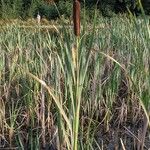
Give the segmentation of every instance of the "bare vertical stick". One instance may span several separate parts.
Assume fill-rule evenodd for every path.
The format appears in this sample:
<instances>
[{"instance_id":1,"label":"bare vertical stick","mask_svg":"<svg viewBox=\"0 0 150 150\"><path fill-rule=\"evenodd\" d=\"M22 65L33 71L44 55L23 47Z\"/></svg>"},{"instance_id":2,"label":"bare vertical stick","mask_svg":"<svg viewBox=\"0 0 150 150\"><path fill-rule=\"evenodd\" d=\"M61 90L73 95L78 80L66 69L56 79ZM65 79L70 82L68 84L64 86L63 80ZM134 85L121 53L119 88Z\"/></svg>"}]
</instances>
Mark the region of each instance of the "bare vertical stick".
<instances>
[{"instance_id":1,"label":"bare vertical stick","mask_svg":"<svg viewBox=\"0 0 150 150\"><path fill-rule=\"evenodd\" d=\"M73 3L73 17L74 29L74 33L76 36L80 36L80 0L74 0Z\"/></svg>"}]
</instances>

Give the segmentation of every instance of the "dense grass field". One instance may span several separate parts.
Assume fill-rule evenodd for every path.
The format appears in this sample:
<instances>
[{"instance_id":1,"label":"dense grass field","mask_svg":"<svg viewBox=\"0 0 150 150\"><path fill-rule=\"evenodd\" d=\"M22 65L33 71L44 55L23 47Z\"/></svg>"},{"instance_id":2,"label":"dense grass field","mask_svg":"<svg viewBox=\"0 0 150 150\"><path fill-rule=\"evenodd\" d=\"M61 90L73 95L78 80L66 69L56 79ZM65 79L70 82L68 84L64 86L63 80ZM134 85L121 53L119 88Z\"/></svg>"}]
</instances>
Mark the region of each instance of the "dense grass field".
<instances>
[{"instance_id":1,"label":"dense grass field","mask_svg":"<svg viewBox=\"0 0 150 150\"><path fill-rule=\"evenodd\" d=\"M37 25L32 25L32 28L21 27L18 22L2 25L0 31L0 128L0 149L37 150L47 149L82 150L140 150L144 149L146 150L150 148L150 132L149 128L150 106L150 27L148 19L137 19L133 17L120 17L110 18L93 18L93 24L86 26L87 22L82 22L82 32L80 38L75 38L72 29L62 25L62 29L55 26L51 29L45 27L44 29Z\"/></svg>"}]
</instances>

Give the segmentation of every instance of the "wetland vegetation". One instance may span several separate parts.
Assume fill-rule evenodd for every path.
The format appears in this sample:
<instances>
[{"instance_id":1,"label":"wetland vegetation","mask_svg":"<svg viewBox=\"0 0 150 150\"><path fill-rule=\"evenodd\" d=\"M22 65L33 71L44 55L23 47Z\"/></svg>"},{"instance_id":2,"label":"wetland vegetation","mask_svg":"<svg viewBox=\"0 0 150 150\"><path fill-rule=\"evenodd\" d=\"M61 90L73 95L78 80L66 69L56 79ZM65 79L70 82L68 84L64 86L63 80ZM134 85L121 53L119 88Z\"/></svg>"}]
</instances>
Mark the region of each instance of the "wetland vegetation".
<instances>
[{"instance_id":1,"label":"wetland vegetation","mask_svg":"<svg viewBox=\"0 0 150 150\"><path fill-rule=\"evenodd\" d=\"M131 14L119 14L111 18L101 16L95 11L93 16L87 24L86 9L83 12L83 17L81 21L81 34L79 38L75 38L72 28L67 28L68 25L72 25L72 22L68 22L61 16L59 20L51 21L43 20L40 25L33 19L27 21L17 20L1 20L0 37L0 135L0 149L39 150L45 149L86 150L147 150L150 148L150 120L150 43L150 32L149 17L143 14L140 19ZM50 24L53 28L49 28ZM61 28L57 27L61 24Z\"/></svg>"}]
</instances>

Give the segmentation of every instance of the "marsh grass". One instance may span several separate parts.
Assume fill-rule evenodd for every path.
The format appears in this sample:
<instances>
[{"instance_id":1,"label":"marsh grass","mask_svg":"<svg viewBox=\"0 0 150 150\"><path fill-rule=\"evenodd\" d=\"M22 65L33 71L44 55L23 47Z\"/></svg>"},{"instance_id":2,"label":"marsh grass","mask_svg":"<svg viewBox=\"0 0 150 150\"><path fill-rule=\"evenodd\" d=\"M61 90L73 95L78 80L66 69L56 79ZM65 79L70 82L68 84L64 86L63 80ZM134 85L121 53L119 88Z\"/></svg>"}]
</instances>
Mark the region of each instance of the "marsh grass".
<instances>
[{"instance_id":1,"label":"marsh grass","mask_svg":"<svg viewBox=\"0 0 150 150\"><path fill-rule=\"evenodd\" d=\"M75 39L72 29L60 29L55 26L55 34L48 30L43 31L39 28L28 30L25 28L20 28L18 24L8 25L1 29L0 34L0 90L1 94L0 101L0 149L7 148L32 149L52 148L61 149L109 149L113 144L113 148L124 149L150 148L149 139L148 135L150 134L148 128L149 119L150 93L150 69L149 46L150 32L149 23L146 19L140 23L137 18L117 17L110 20L106 18L93 18L93 24L90 31L86 25L81 31L81 36L79 40ZM97 28L99 22L105 26L101 29Z\"/></svg>"}]
</instances>

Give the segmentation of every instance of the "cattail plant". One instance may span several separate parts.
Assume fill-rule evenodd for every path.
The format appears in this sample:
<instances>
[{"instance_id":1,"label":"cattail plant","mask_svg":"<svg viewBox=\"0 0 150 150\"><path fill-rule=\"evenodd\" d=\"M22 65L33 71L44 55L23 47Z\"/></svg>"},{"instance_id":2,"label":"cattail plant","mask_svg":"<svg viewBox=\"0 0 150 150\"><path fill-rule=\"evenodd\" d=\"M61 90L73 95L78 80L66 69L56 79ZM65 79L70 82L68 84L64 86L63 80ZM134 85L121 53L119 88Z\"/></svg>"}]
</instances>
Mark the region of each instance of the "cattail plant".
<instances>
[{"instance_id":1,"label":"cattail plant","mask_svg":"<svg viewBox=\"0 0 150 150\"><path fill-rule=\"evenodd\" d=\"M80 34L80 0L74 0L73 5L73 15L74 29L74 34L77 36L81 35Z\"/></svg>"}]
</instances>

